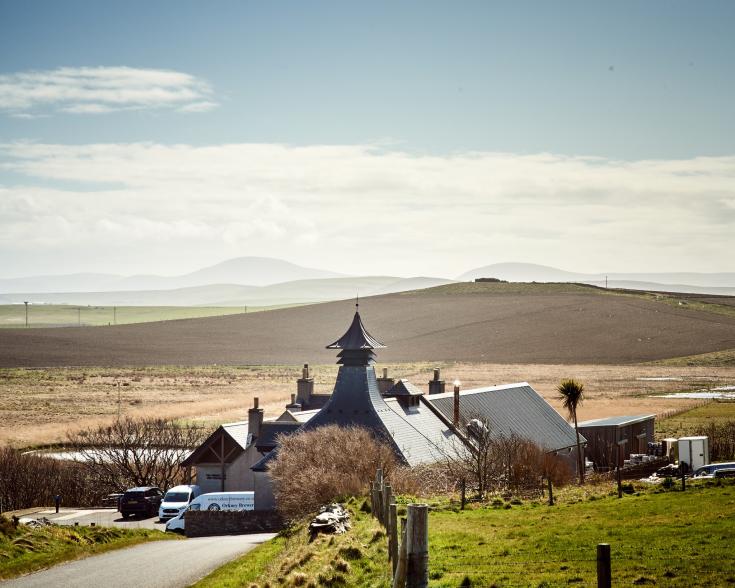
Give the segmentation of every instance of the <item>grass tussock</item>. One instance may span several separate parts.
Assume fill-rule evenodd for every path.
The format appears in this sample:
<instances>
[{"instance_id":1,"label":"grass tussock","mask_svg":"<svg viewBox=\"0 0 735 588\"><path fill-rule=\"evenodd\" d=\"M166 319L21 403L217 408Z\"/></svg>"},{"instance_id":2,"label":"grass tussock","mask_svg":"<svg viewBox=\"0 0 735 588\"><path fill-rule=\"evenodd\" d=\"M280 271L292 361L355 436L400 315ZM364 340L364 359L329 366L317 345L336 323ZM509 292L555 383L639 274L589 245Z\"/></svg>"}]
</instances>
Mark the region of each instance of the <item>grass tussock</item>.
<instances>
[{"instance_id":1,"label":"grass tussock","mask_svg":"<svg viewBox=\"0 0 735 588\"><path fill-rule=\"evenodd\" d=\"M306 522L294 527L292 532L280 535L273 540L261 545L241 558L217 570L196 584L195 588L232 588L236 587L271 588L286 586L322 587L357 586L385 587L389 585L389 567L386 551L386 541L371 541L380 530L378 523L369 515L360 511L358 499L351 499L348 504L352 519L353 528L344 534L331 536L321 535L310 543Z\"/></svg>"},{"instance_id":2,"label":"grass tussock","mask_svg":"<svg viewBox=\"0 0 735 588\"><path fill-rule=\"evenodd\" d=\"M0 579L5 579L32 572L65 561L71 560L121 547L125 547L148 541L164 539L179 539L158 531L143 529L123 529L108 527L81 527L51 526L33 529L23 525L16 525L0 515Z\"/></svg>"}]
</instances>

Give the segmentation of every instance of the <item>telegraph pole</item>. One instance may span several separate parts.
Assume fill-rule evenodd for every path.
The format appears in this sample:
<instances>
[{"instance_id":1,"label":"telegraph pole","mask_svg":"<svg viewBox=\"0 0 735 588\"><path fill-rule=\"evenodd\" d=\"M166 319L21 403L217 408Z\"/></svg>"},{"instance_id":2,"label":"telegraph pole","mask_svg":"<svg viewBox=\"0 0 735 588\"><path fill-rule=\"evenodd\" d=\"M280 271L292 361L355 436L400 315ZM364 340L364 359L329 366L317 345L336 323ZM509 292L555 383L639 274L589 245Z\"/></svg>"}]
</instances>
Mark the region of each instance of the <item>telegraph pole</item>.
<instances>
[{"instance_id":1,"label":"telegraph pole","mask_svg":"<svg viewBox=\"0 0 735 588\"><path fill-rule=\"evenodd\" d=\"M116 325L116 306L113 306L113 324Z\"/></svg>"},{"instance_id":2,"label":"telegraph pole","mask_svg":"<svg viewBox=\"0 0 735 588\"><path fill-rule=\"evenodd\" d=\"M81 326L81 307L78 307L78 326Z\"/></svg>"},{"instance_id":3,"label":"telegraph pole","mask_svg":"<svg viewBox=\"0 0 735 588\"><path fill-rule=\"evenodd\" d=\"M25 327L27 327L29 326L28 315L28 307L29 303L28 301L24 301L25 309Z\"/></svg>"}]
</instances>

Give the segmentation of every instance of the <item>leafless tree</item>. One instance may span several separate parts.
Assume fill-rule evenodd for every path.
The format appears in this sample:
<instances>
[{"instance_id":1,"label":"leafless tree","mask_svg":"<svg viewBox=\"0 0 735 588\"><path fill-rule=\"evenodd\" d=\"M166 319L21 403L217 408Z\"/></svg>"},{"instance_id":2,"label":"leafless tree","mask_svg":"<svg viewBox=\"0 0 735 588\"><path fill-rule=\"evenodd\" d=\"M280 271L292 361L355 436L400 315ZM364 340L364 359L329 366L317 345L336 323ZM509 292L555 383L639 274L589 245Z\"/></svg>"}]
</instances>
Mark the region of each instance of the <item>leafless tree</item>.
<instances>
[{"instance_id":1,"label":"leafless tree","mask_svg":"<svg viewBox=\"0 0 735 588\"><path fill-rule=\"evenodd\" d=\"M91 474L100 485L120 490L133 486L156 486L165 489L183 481L184 474L179 465L188 455L190 451L203 442L207 432L204 428L183 426L163 419L148 419L136 420L125 418L111 425L88 429L71 434L68 439L69 448L76 453L75 460L87 466Z\"/></svg>"}]
</instances>

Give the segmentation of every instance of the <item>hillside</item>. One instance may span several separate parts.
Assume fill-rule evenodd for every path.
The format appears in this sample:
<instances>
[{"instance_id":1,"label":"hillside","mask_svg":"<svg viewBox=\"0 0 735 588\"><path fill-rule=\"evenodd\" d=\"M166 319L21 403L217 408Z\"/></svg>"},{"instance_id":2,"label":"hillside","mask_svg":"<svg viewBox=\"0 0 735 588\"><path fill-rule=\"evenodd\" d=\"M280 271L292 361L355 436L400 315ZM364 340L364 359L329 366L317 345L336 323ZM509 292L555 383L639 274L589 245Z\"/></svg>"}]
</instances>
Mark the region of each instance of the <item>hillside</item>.
<instances>
[{"instance_id":1,"label":"hillside","mask_svg":"<svg viewBox=\"0 0 735 588\"><path fill-rule=\"evenodd\" d=\"M362 299L359 307L369 331L389 347L378 354L382 361L468 361L510 363L568 363L605 364L641 362L735 348L735 317L731 308L723 305L680 306L635 295L619 294L584 286L565 284L483 284L466 283ZM346 330L355 308L352 301L341 301L258 313L110 327L4 330L0 336L0 367L87 365L110 366L133 365L269 364L330 363L335 361L334 353L323 348ZM699 309L711 307L720 314Z\"/></svg>"},{"instance_id":2,"label":"hillside","mask_svg":"<svg viewBox=\"0 0 735 588\"><path fill-rule=\"evenodd\" d=\"M468 271L458 277L458 281L469 281L483 277L492 277L513 282L576 282L615 288L624 288L636 290L645 290L723 295L735 295L735 272L708 273L686 272L607 273L592 274L567 271L548 266L526 263L497 263Z\"/></svg>"},{"instance_id":3,"label":"hillside","mask_svg":"<svg viewBox=\"0 0 735 588\"><path fill-rule=\"evenodd\" d=\"M262 286L253 286L234 284L213 284L165 290L83 292L21 293L0 294L0 304L21 304L27 300L33 303L112 306L269 306L328 301L353 298L357 295L366 296L426 288L451 282L442 278L421 277L417 278L402 278L391 276L365 276L296 280Z\"/></svg>"},{"instance_id":4,"label":"hillside","mask_svg":"<svg viewBox=\"0 0 735 588\"><path fill-rule=\"evenodd\" d=\"M15 293L28 292L41 293L64 292L89 292L157 290L185 288L215 284L233 284L259 286L297 280L343 277L340 273L300 266L280 259L250 256L235 258L185 274L172 276L150 275L125 276L112 274L95 274L91 273L79 274L32 276L21 278L0 278L0 293Z\"/></svg>"}]
</instances>

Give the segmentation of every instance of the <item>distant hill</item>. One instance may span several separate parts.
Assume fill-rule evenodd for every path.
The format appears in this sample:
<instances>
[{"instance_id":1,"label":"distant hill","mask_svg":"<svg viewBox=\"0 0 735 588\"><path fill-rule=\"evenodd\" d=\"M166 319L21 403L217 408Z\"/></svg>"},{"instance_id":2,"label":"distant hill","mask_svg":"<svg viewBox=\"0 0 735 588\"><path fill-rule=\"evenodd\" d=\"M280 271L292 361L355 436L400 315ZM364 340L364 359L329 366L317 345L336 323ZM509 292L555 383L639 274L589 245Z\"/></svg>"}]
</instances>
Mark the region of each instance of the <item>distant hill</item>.
<instances>
[{"instance_id":1,"label":"distant hill","mask_svg":"<svg viewBox=\"0 0 735 588\"><path fill-rule=\"evenodd\" d=\"M0 279L0 293L10 293L97 292L175 289L220 284L230 284L260 286L297 280L341 277L345 274L300 266L280 259L260 257L241 257L230 260L186 274L175 276L144 275L126 276L90 273L61 275L50 275Z\"/></svg>"},{"instance_id":2,"label":"distant hill","mask_svg":"<svg viewBox=\"0 0 735 588\"><path fill-rule=\"evenodd\" d=\"M26 300L37 303L83 305L116 306L267 306L313 302L320 302L353 298L357 295L366 296L419 289L450 283L447 279L426 277L416 278L401 278L390 276L365 276L290 281L266 286L248 286L233 284L215 284L167 290L120 291L98 292L65 292L55 293L33 292L0 294L0 303L9 304L20 303Z\"/></svg>"},{"instance_id":3,"label":"distant hill","mask_svg":"<svg viewBox=\"0 0 735 588\"><path fill-rule=\"evenodd\" d=\"M380 362L417 361L466 361L508 363L605 364L632 363L718 351L735 347L735 316L695 309L693 304L677 305L650 297L627 295L574 284L487 284L463 283L360 299L360 310L369 332L388 346L377 354ZM336 360L334 352L323 348L342 334L351 321L355 305L349 300L256 313L109 327L30 329L5 329L0 338L0 367L176 365L226 364L233 365L331 363ZM718 304L735 303L735 299L724 299Z\"/></svg>"},{"instance_id":4,"label":"distant hill","mask_svg":"<svg viewBox=\"0 0 735 588\"><path fill-rule=\"evenodd\" d=\"M625 273L591 274L571 272L548 266L525 263L498 263L470 270L456 279L460 281L469 281L483 277L492 277L514 282L577 282L605 286L607 276L608 287L677 292L688 292L731 295L735 293L735 272L711 273L678 272L658 273Z\"/></svg>"}]
</instances>

